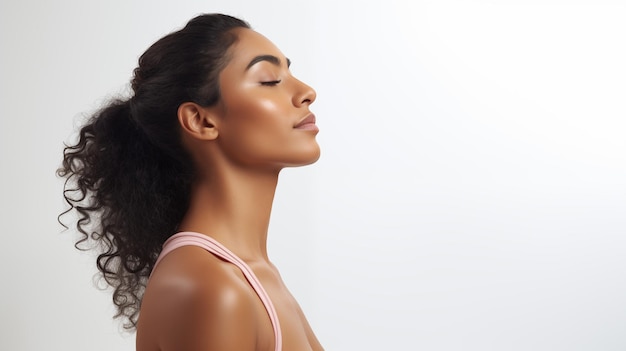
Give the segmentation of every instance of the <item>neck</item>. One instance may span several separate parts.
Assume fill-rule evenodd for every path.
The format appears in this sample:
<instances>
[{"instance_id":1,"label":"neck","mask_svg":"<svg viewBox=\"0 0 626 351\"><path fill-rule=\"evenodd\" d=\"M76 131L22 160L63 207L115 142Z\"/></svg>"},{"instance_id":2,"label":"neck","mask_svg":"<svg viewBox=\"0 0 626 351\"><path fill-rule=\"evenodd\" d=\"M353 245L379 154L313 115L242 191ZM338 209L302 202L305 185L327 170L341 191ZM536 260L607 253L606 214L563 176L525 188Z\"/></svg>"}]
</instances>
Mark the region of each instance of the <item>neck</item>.
<instances>
[{"instance_id":1,"label":"neck","mask_svg":"<svg viewBox=\"0 0 626 351\"><path fill-rule=\"evenodd\" d=\"M207 235L215 239L245 261L268 260L266 243L272 205L278 178L278 171L263 172L238 169L240 170L225 172L200 179L192 186L192 195L189 208L179 227L179 231L192 231Z\"/></svg>"}]
</instances>

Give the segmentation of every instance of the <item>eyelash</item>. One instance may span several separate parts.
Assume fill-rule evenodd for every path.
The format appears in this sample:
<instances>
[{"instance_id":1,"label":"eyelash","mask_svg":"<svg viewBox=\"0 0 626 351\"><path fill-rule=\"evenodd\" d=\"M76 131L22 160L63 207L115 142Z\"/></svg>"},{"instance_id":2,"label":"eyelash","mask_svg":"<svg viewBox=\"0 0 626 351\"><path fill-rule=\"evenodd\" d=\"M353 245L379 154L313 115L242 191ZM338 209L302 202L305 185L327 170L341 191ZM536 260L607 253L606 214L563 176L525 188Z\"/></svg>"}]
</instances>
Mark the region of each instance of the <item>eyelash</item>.
<instances>
[{"instance_id":1,"label":"eyelash","mask_svg":"<svg viewBox=\"0 0 626 351\"><path fill-rule=\"evenodd\" d=\"M261 82L261 85L266 86L274 86L280 83L282 81L280 80L273 80L275 81L271 81Z\"/></svg>"}]
</instances>

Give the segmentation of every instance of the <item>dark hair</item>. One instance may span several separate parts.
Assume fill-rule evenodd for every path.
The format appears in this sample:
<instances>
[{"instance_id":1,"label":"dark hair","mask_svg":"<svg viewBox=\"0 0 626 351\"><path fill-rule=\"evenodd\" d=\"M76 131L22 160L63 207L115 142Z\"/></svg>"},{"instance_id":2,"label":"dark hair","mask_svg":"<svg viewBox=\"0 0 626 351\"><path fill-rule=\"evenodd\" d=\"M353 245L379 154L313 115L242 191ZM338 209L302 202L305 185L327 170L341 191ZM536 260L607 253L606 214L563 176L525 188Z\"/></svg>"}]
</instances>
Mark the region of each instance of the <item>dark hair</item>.
<instances>
[{"instance_id":1,"label":"dark hair","mask_svg":"<svg viewBox=\"0 0 626 351\"><path fill-rule=\"evenodd\" d=\"M113 301L117 308L116 317L127 317L124 328L131 329L136 326L141 301L147 280L165 240L175 233L189 205L191 184L194 176L194 169L191 158L182 145L177 115L178 106L185 102L194 102L203 106L215 105L220 99L218 76L228 61L228 50L237 39L233 28L250 28L246 22L230 16L218 14L205 14L194 18L182 29L167 35L152 45L140 58L131 83L133 94L129 99L116 99L94 114L80 130L78 141L73 145L65 145L62 165L57 171L58 175L66 178L63 195L70 207L58 217L70 212L77 213L76 229L82 234L75 246L82 250L87 248L80 244L91 243L98 249L97 267L107 284L114 288Z\"/></svg>"}]
</instances>

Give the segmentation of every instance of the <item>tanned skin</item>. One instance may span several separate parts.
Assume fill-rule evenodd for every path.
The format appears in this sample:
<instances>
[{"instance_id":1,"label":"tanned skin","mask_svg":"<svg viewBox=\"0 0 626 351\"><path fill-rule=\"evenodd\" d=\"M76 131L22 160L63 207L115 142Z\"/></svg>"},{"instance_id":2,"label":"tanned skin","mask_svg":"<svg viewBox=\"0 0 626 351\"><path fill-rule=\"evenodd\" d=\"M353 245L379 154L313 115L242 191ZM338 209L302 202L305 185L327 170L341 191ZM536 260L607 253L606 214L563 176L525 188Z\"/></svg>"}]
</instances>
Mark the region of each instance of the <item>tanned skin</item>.
<instances>
[{"instance_id":1,"label":"tanned skin","mask_svg":"<svg viewBox=\"0 0 626 351\"><path fill-rule=\"evenodd\" d=\"M314 124L303 127L301 122L311 115L309 108L316 98L314 90L291 75L286 57L266 38L250 29L238 28L233 31L239 39L228 51L229 62L219 76L221 99L218 104L207 108L190 102L181 104L178 111L184 145L192 156L198 175L193 187L190 206L179 227L180 231L192 231L207 235L217 240L249 265L269 295L277 311L283 336L283 349L296 351L323 350L298 304L286 287L277 269L269 260L266 246L271 209L279 174L282 168L313 163L319 158L320 150L315 138L318 131ZM220 259L200 247L184 246L165 256L151 277L143 298L137 330L137 351L176 351L247 350L270 351L275 349L274 333L269 317L260 299L237 267Z\"/></svg>"}]
</instances>

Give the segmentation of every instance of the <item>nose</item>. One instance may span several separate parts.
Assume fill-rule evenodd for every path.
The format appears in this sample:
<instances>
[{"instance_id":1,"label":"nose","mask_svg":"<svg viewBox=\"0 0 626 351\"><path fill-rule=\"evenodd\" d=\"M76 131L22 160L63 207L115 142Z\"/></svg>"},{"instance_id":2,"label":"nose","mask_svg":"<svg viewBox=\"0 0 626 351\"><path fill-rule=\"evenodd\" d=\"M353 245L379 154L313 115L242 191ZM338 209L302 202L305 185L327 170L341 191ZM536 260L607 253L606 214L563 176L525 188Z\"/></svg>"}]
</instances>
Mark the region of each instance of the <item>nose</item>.
<instances>
[{"instance_id":1,"label":"nose","mask_svg":"<svg viewBox=\"0 0 626 351\"><path fill-rule=\"evenodd\" d=\"M316 98L316 93L314 89L308 85L298 79L294 78L296 82L297 86L296 93L294 94L293 101L294 106L299 107L312 104Z\"/></svg>"}]
</instances>

